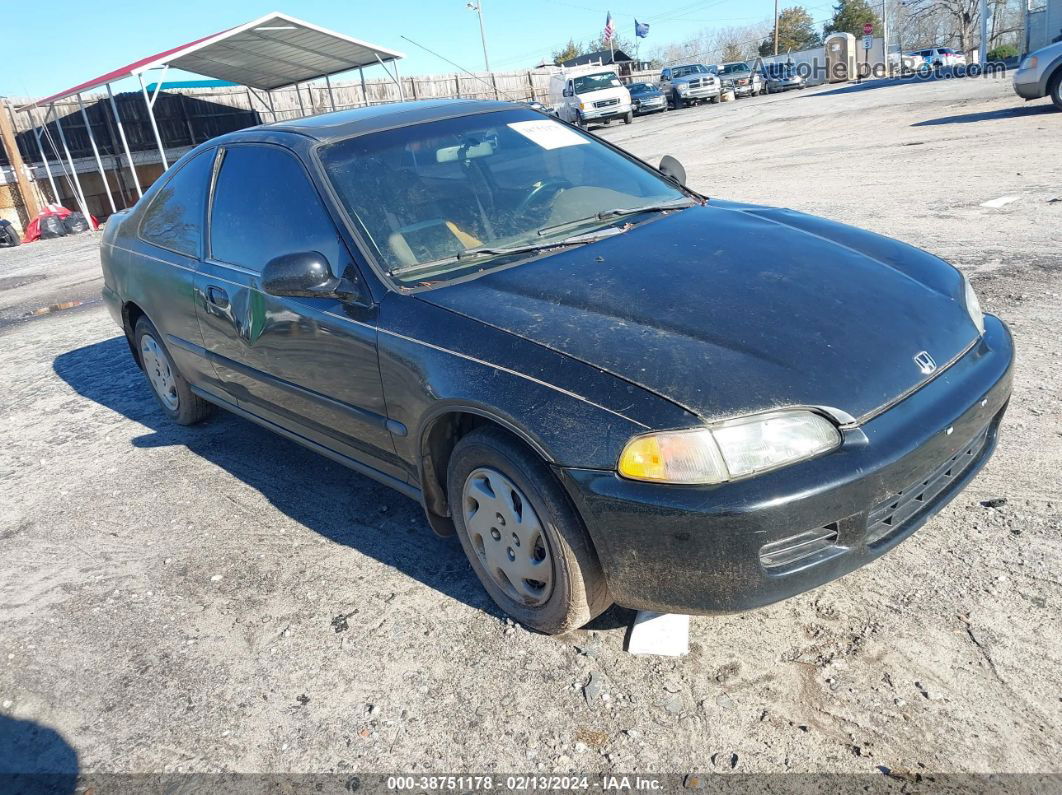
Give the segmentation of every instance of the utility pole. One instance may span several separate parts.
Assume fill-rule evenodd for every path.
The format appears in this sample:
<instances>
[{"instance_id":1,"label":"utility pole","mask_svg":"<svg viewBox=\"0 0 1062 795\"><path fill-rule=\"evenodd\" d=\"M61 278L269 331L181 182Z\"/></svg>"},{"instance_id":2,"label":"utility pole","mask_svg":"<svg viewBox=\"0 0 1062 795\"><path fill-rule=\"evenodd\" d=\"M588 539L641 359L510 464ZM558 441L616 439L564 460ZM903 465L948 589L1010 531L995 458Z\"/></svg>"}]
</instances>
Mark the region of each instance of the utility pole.
<instances>
[{"instance_id":1,"label":"utility pole","mask_svg":"<svg viewBox=\"0 0 1062 795\"><path fill-rule=\"evenodd\" d=\"M987 0L980 0L980 33L979 62L982 70L987 66L988 44L989 46L988 33L988 5Z\"/></svg>"},{"instance_id":2,"label":"utility pole","mask_svg":"<svg viewBox=\"0 0 1062 795\"><path fill-rule=\"evenodd\" d=\"M482 8L483 0L475 0L475 2L467 2L466 7L470 10L476 11L478 15L485 68L485 71L490 72L488 53L483 16L483 12Z\"/></svg>"},{"instance_id":3,"label":"utility pole","mask_svg":"<svg viewBox=\"0 0 1062 795\"><path fill-rule=\"evenodd\" d=\"M6 150L9 163L15 177L18 191L21 195L23 206L27 215L27 222L39 215L40 207L34 187L26 177L24 166L17 144L11 113L10 105L5 101L0 101L0 141L4 150Z\"/></svg>"},{"instance_id":4,"label":"utility pole","mask_svg":"<svg viewBox=\"0 0 1062 795\"><path fill-rule=\"evenodd\" d=\"M882 13L881 17L882 23L883 45L883 66L886 78L890 75L890 67L888 54L889 44L888 11L887 13L887 0L882 0ZM902 54L901 57L901 64L902 62Z\"/></svg>"},{"instance_id":5,"label":"utility pole","mask_svg":"<svg viewBox=\"0 0 1062 795\"><path fill-rule=\"evenodd\" d=\"M775 7L774 14L775 18L773 47L774 55L777 56L779 51L779 0L775 0Z\"/></svg>"}]
</instances>

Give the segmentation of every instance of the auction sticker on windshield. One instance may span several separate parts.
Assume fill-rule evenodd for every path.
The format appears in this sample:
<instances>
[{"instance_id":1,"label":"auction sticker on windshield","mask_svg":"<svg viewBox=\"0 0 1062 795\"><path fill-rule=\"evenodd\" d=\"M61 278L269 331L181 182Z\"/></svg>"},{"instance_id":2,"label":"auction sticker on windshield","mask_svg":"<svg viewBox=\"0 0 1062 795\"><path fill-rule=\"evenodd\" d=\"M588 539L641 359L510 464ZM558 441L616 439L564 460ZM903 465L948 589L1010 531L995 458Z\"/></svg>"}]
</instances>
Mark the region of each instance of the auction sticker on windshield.
<instances>
[{"instance_id":1,"label":"auction sticker on windshield","mask_svg":"<svg viewBox=\"0 0 1062 795\"><path fill-rule=\"evenodd\" d=\"M510 128L529 139L543 148L548 150L589 143L589 140L561 124L547 119L542 120L524 121L507 124Z\"/></svg>"}]
</instances>

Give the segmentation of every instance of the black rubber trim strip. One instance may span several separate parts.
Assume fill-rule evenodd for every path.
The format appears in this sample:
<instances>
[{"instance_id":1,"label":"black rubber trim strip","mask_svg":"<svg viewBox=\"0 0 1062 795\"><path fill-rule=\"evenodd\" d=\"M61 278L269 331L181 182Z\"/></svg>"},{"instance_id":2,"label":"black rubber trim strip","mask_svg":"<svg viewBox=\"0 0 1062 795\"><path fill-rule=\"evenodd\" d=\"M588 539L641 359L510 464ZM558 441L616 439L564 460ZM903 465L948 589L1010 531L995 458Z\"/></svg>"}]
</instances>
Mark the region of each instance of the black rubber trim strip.
<instances>
[{"instance_id":1,"label":"black rubber trim strip","mask_svg":"<svg viewBox=\"0 0 1062 795\"><path fill-rule=\"evenodd\" d=\"M192 392L207 401L276 433L344 466L383 484L418 502L422 502L422 493L419 488L344 455L285 428L238 407L232 403L193 385L189 385Z\"/></svg>"},{"instance_id":2,"label":"black rubber trim strip","mask_svg":"<svg viewBox=\"0 0 1062 795\"><path fill-rule=\"evenodd\" d=\"M317 392L276 377L223 356L174 335L167 335L167 340L178 347L247 376L301 397L344 412L361 421L388 431L397 436L406 436L408 432L406 426L385 416L334 399Z\"/></svg>"}]
</instances>

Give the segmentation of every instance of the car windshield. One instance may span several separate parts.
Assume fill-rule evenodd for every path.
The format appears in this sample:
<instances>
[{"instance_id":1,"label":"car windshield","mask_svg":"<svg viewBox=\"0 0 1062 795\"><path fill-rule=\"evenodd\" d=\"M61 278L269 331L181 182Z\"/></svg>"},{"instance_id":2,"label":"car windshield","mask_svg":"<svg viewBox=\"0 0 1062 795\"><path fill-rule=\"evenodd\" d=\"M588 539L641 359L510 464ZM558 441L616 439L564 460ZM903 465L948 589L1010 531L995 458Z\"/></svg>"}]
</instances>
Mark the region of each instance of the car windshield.
<instances>
[{"instance_id":1,"label":"car windshield","mask_svg":"<svg viewBox=\"0 0 1062 795\"><path fill-rule=\"evenodd\" d=\"M650 85L643 83L634 83L628 86L628 88L630 93L642 93L650 90Z\"/></svg>"},{"instance_id":2,"label":"car windshield","mask_svg":"<svg viewBox=\"0 0 1062 795\"><path fill-rule=\"evenodd\" d=\"M696 74L701 74L708 73L707 68L699 64L675 67L672 70L672 77L681 77Z\"/></svg>"},{"instance_id":3,"label":"car windshield","mask_svg":"<svg viewBox=\"0 0 1062 795\"><path fill-rule=\"evenodd\" d=\"M725 64L722 70L722 74L727 75L739 73L747 73L751 71L749 65L742 63L736 63L732 64Z\"/></svg>"},{"instance_id":4,"label":"car windshield","mask_svg":"<svg viewBox=\"0 0 1062 795\"><path fill-rule=\"evenodd\" d=\"M621 87L622 83L614 73L603 73L576 77L574 80L575 94L583 94L613 87Z\"/></svg>"},{"instance_id":5,"label":"car windshield","mask_svg":"<svg viewBox=\"0 0 1062 795\"><path fill-rule=\"evenodd\" d=\"M618 231L650 213L682 208L695 200L663 177L598 142L594 137L532 111L517 109L460 117L362 135L323 146L318 152L325 170L352 221L391 277L407 286L430 283L511 261L514 255L570 243L571 237L599 231Z\"/></svg>"}]
</instances>

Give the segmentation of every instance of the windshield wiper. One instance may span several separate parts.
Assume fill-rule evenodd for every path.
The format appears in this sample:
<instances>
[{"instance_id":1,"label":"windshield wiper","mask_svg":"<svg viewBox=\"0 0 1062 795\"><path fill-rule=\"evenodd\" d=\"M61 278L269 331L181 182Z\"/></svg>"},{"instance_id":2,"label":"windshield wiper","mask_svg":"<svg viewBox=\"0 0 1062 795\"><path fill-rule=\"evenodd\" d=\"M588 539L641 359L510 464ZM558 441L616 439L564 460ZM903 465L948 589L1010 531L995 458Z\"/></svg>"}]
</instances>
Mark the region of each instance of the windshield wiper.
<instances>
[{"instance_id":1,"label":"windshield wiper","mask_svg":"<svg viewBox=\"0 0 1062 795\"><path fill-rule=\"evenodd\" d=\"M481 258L534 252L558 248L579 246L598 241L627 231L620 228L610 228L597 232L569 237L562 240L506 247L493 247L485 246L463 250L455 255L423 263L396 268L388 272L390 276L405 276L422 272L428 272L447 265Z\"/></svg>"},{"instance_id":2,"label":"windshield wiper","mask_svg":"<svg viewBox=\"0 0 1062 795\"><path fill-rule=\"evenodd\" d=\"M617 208L601 211L594 215L544 228L539 230L537 234L543 236L565 229L600 220L648 212L661 212L689 207L699 203L692 198L684 197L684 198L667 202L655 203L639 207L629 208Z\"/></svg>"}]
</instances>

